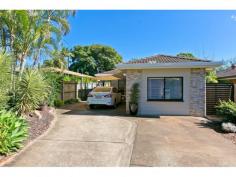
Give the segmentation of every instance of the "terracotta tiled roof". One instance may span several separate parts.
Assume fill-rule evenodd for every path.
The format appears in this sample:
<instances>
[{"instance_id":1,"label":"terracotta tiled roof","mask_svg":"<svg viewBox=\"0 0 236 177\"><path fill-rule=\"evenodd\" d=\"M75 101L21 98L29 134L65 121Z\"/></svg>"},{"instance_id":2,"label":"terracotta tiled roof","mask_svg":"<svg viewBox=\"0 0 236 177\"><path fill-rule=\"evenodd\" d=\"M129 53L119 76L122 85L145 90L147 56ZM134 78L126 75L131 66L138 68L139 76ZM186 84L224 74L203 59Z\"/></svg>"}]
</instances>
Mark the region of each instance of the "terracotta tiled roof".
<instances>
[{"instance_id":1,"label":"terracotta tiled roof","mask_svg":"<svg viewBox=\"0 0 236 177\"><path fill-rule=\"evenodd\" d=\"M236 65L233 65L225 70L217 72L217 77L220 78L225 78L236 77Z\"/></svg>"},{"instance_id":2,"label":"terracotta tiled roof","mask_svg":"<svg viewBox=\"0 0 236 177\"><path fill-rule=\"evenodd\" d=\"M163 63L170 63L187 62L210 62L209 60L205 60L196 58L180 57L176 56L162 55L153 55L155 56L146 57L144 58L131 60L126 63L127 64L146 64Z\"/></svg>"}]
</instances>

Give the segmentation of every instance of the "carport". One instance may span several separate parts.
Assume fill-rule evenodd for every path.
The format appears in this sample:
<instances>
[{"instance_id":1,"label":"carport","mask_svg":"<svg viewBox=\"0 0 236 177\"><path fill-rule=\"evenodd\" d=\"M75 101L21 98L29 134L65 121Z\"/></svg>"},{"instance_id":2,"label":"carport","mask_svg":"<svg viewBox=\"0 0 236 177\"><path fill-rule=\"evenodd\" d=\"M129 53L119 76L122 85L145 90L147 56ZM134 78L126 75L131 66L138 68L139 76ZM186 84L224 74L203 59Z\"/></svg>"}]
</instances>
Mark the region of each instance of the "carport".
<instances>
[{"instance_id":1,"label":"carport","mask_svg":"<svg viewBox=\"0 0 236 177\"><path fill-rule=\"evenodd\" d=\"M115 69L113 70L108 71L101 73L99 73L95 75L97 80L100 85L105 86L110 86L115 87L123 94L121 95L125 95L126 81L125 76L123 72L117 69Z\"/></svg>"}]
</instances>

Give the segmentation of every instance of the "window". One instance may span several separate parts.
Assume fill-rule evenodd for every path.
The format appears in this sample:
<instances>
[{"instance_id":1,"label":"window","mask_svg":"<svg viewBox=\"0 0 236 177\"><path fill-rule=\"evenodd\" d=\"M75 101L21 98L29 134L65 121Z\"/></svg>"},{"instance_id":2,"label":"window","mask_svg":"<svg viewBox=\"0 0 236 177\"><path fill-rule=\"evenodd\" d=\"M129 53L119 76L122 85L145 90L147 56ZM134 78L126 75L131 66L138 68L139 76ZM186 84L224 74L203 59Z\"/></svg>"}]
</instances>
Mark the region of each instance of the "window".
<instances>
[{"instance_id":1,"label":"window","mask_svg":"<svg viewBox=\"0 0 236 177\"><path fill-rule=\"evenodd\" d=\"M183 78L181 77L159 77L155 78L148 78L147 83L147 97L149 101L183 101Z\"/></svg>"}]
</instances>

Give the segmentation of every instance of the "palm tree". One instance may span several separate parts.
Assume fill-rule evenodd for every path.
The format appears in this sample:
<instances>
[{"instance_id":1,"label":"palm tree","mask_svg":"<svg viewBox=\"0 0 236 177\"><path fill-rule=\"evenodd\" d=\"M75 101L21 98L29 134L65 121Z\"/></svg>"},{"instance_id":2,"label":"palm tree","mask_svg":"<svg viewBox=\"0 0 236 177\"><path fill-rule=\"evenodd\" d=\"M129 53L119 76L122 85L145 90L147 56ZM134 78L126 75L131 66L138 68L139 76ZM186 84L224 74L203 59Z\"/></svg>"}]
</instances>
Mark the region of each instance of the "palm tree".
<instances>
[{"instance_id":1,"label":"palm tree","mask_svg":"<svg viewBox=\"0 0 236 177\"><path fill-rule=\"evenodd\" d=\"M45 60L43 66L46 67L53 67L63 69L65 69L67 65L67 63L65 59L65 56L63 56L61 51L53 51L51 54L51 59Z\"/></svg>"},{"instance_id":2,"label":"palm tree","mask_svg":"<svg viewBox=\"0 0 236 177\"><path fill-rule=\"evenodd\" d=\"M60 11L50 10L48 11L40 11L41 21L42 30L41 33L39 40L35 43L34 60L34 67L37 63L40 55L43 53L49 54L50 50L50 46L52 46L54 50L57 49L57 45L61 39L62 35L66 35L69 31L70 30L69 25L67 21L67 17L70 15L75 15L75 11Z\"/></svg>"},{"instance_id":3,"label":"palm tree","mask_svg":"<svg viewBox=\"0 0 236 177\"><path fill-rule=\"evenodd\" d=\"M61 53L62 56L67 59L67 69L69 69L70 62L70 58L74 56L72 52L67 48L65 48L63 47L60 53Z\"/></svg>"},{"instance_id":4,"label":"palm tree","mask_svg":"<svg viewBox=\"0 0 236 177\"><path fill-rule=\"evenodd\" d=\"M26 59L33 59L35 65L38 61L40 55L41 56L43 52L47 52L51 47L55 48L58 44L62 36L69 32L69 25L67 19L69 15L74 15L75 11L61 11L51 10L47 11L25 10L19 11L0 11L0 47L4 49L4 51L8 50L14 55L15 61L14 60L15 65L19 63L20 71L20 75L22 74L25 67ZM16 65L13 69L15 70Z\"/></svg>"},{"instance_id":5,"label":"palm tree","mask_svg":"<svg viewBox=\"0 0 236 177\"><path fill-rule=\"evenodd\" d=\"M17 50L19 45L20 45L17 40L20 35L20 31L21 31L23 25L22 25L25 21L25 16L27 16L27 13L24 11L12 11L8 10L6 11L0 11L0 46L4 53L7 51L13 55L11 65L11 75L12 89L15 89L15 72L17 64L18 55L19 55ZM22 23L19 23L19 21L22 21Z\"/></svg>"}]
</instances>

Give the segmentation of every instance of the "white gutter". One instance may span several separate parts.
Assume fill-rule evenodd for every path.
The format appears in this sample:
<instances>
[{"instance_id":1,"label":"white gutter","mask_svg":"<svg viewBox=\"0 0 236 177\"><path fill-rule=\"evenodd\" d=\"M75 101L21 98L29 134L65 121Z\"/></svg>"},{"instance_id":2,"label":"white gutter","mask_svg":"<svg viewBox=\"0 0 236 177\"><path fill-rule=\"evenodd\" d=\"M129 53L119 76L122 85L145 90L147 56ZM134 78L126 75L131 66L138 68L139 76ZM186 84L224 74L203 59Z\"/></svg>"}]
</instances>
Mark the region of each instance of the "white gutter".
<instances>
[{"instance_id":1,"label":"white gutter","mask_svg":"<svg viewBox=\"0 0 236 177\"><path fill-rule=\"evenodd\" d=\"M124 69L147 69L164 68L213 68L221 66L224 63L220 62L181 62L177 63L155 63L151 64L147 63L143 64L118 64L116 65L117 69L123 70Z\"/></svg>"}]
</instances>

